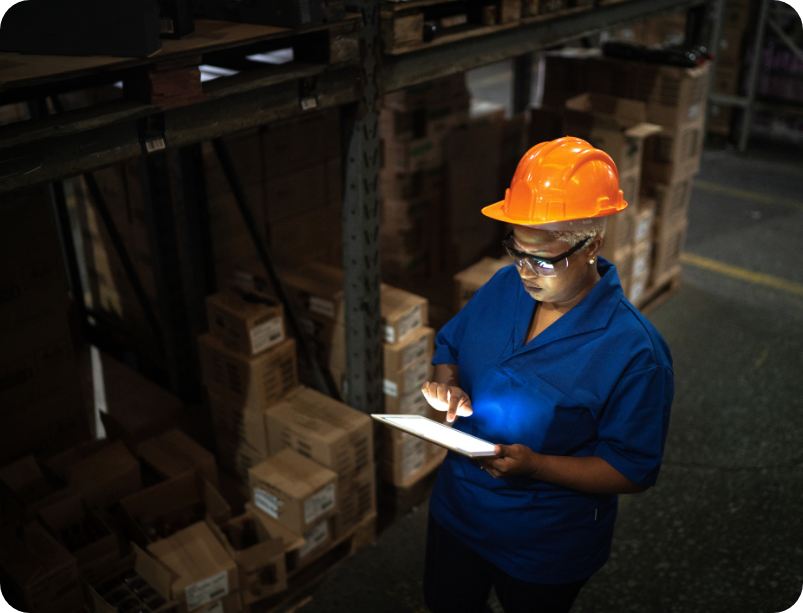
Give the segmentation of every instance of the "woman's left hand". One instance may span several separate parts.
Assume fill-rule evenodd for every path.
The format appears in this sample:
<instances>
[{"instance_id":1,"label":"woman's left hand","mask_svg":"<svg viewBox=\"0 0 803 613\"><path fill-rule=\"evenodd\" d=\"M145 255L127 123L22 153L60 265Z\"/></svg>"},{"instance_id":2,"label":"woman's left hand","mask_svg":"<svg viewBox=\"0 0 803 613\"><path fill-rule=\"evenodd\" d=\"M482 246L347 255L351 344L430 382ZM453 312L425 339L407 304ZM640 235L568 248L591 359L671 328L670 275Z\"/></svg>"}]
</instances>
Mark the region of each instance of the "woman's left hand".
<instances>
[{"instance_id":1,"label":"woman's left hand","mask_svg":"<svg viewBox=\"0 0 803 613\"><path fill-rule=\"evenodd\" d=\"M538 462L540 455L523 445L516 444L514 445L496 445L494 450L497 456L481 458L478 460L481 468L495 478L517 475L527 475L531 476L538 472Z\"/></svg>"}]
</instances>

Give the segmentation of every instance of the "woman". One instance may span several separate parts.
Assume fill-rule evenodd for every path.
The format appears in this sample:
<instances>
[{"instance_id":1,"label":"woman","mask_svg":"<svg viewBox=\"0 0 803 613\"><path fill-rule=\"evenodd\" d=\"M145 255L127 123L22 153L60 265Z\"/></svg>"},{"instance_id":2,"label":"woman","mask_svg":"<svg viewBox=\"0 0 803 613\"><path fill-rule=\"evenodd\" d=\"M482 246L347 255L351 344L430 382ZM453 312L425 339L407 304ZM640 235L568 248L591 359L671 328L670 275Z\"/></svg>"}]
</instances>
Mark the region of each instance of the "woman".
<instances>
[{"instance_id":1,"label":"woman","mask_svg":"<svg viewBox=\"0 0 803 613\"><path fill-rule=\"evenodd\" d=\"M607 216L625 209L615 164L608 155L579 139L567 137L533 147L521 160L504 201L482 209L485 215L515 225L504 244L516 264L500 270L436 336L434 380L421 388L433 408L444 410L456 429L495 443L496 456L476 462L450 451L440 470L430 503L424 588L427 605L434 613L470 613L483 611L492 584L506 613L555 613L568 611L584 583L608 561L619 493L639 493L655 484L663 454L673 393L673 377L670 350L655 328L624 298L615 267L599 256Z\"/></svg>"}]
</instances>

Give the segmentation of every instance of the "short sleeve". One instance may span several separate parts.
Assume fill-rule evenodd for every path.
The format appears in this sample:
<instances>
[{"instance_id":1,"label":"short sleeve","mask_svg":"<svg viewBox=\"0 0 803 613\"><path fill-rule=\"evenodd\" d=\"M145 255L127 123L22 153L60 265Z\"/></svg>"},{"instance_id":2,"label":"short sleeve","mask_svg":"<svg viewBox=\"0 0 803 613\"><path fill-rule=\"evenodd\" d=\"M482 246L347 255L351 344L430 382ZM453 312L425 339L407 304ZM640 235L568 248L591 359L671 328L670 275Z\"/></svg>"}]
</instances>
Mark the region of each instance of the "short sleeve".
<instances>
[{"instance_id":1,"label":"short sleeve","mask_svg":"<svg viewBox=\"0 0 803 613\"><path fill-rule=\"evenodd\" d=\"M663 457L674 390L673 372L668 366L657 365L624 375L617 385L602 415L598 426L599 442L594 454L611 464L615 469L634 482L642 486L655 485Z\"/></svg>"}]
</instances>

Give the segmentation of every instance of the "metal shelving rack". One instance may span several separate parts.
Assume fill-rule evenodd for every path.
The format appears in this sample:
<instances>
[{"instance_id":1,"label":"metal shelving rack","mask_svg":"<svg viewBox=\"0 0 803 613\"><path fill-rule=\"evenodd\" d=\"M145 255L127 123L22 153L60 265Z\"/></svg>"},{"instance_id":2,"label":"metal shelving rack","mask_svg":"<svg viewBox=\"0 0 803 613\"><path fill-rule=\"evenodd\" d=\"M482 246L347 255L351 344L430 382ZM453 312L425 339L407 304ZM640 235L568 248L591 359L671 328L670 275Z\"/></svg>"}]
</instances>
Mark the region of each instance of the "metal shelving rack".
<instances>
[{"instance_id":1,"label":"metal shelving rack","mask_svg":"<svg viewBox=\"0 0 803 613\"><path fill-rule=\"evenodd\" d=\"M714 87L717 67L716 62L712 63L708 100L713 103L745 109L741 121L738 149L741 153L747 150L755 111L770 110L791 111L803 115L803 106L798 106L764 102L757 100L758 83L762 65L761 60L766 32L768 28L803 62L803 51L781 28L772 14L773 10L794 10L793 8L771 0L761 0L754 32L753 45L747 79L747 93L743 96L737 96L714 93ZM712 32L711 49L718 49L721 38L726 0L718 0L716 8Z\"/></svg>"},{"instance_id":2,"label":"metal shelving rack","mask_svg":"<svg viewBox=\"0 0 803 613\"><path fill-rule=\"evenodd\" d=\"M382 411L382 341L379 302L379 161L378 102L383 93L514 57L514 98L516 111L528 107L532 52L665 12L698 8L708 0L630 0L396 56L382 56L378 0L358 0L361 65L333 70L305 64L247 87L219 92L214 99L165 110L153 105L121 100L84 110L37 117L23 123L0 127L0 193L36 184L49 183L65 248L66 266L75 297L83 295L77 271L61 185L62 180L144 155L147 159L146 178L151 189L148 208L159 281L159 310L166 325L164 347L172 389L185 397L197 392L197 381L193 380L193 341L203 323L203 299L215 286L209 263L208 213L198 177L203 171L199 148L203 142L303 113L300 102L312 86L318 109L340 107L345 168L343 222L348 390L348 403L365 412ZM20 89L0 89L0 104L23 100L36 100L92 82L85 74L55 83L38 83ZM182 271L177 245L170 245L170 237L177 235L198 266ZM173 216L169 198L171 187L181 200L177 219ZM181 177L167 176L167 155L181 171ZM149 152L148 144L161 138L167 146Z\"/></svg>"}]
</instances>

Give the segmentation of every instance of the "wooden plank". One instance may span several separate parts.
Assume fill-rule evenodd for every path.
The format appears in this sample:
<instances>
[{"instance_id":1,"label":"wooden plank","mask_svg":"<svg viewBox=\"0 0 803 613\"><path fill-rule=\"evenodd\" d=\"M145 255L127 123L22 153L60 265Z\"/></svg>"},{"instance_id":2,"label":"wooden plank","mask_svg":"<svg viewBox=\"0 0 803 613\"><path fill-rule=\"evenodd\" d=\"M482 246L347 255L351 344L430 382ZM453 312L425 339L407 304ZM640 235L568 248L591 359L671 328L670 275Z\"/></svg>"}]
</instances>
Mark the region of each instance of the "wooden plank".
<instances>
[{"instance_id":1,"label":"wooden plank","mask_svg":"<svg viewBox=\"0 0 803 613\"><path fill-rule=\"evenodd\" d=\"M200 19L195 21L196 29L192 34L178 40L162 39L162 49L148 58L124 58L104 56L63 56L29 55L5 52L0 53L0 92L14 88L34 86L87 75L127 69L185 57L227 49L264 41L282 38L340 27L345 23L361 19L360 15L352 13L343 21L297 29L280 28L269 26Z\"/></svg>"},{"instance_id":2,"label":"wooden plank","mask_svg":"<svg viewBox=\"0 0 803 613\"><path fill-rule=\"evenodd\" d=\"M460 1L461 0L390 0L387 2L383 2L380 6L380 11L399 11L414 8L439 4L443 4Z\"/></svg>"},{"instance_id":3,"label":"wooden plank","mask_svg":"<svg viewBox=\"0 0 803 613\"><path fill-rule=\"evenodd\" d=\"M397 47L385 48L385 53L392 55L398 55L420 50L434 47L496 33L519 26L519 22L512 22L505 24L499 24L488 26L473 24L468 24L464 26L458 26L446 31L449 33L438 36L432 41L427 43L411 44L401 45Z\"/></svg>"}]
</instances>

